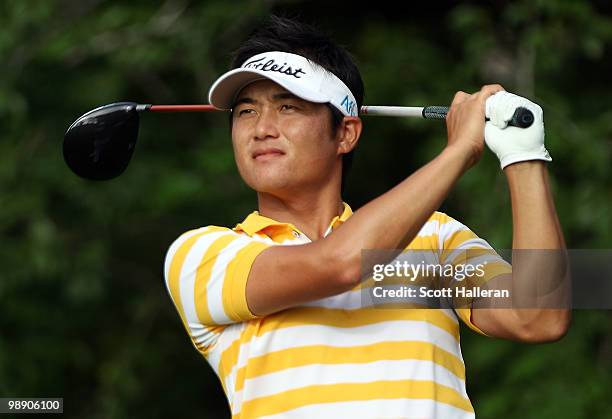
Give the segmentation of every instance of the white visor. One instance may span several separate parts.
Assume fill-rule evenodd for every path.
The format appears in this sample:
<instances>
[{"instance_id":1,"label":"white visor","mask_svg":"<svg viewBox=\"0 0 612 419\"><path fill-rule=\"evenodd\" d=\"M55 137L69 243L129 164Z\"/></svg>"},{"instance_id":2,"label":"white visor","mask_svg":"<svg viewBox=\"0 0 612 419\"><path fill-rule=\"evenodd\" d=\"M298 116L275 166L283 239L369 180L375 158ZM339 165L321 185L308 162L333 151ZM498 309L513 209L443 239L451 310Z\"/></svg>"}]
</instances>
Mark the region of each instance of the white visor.
<instances>
[{"instance_id":1,"label":"white visor","mask_svg":"<svg viewBox=\"0 0 612 419\"><path fill-rule=\"evenodd\" d=\"M241 67L227 72L218 78L209 90L209 102L218 109L231 109L239 92L249 84L257 80L269 79L275 82L293 94L307 101L318 103L330 103L345 116L357 116L358 112L356 101L349 88L336 76L322 67L299 55L283 52L273 51L256 55L245 61Z\"/></svg>"}]
</instances>

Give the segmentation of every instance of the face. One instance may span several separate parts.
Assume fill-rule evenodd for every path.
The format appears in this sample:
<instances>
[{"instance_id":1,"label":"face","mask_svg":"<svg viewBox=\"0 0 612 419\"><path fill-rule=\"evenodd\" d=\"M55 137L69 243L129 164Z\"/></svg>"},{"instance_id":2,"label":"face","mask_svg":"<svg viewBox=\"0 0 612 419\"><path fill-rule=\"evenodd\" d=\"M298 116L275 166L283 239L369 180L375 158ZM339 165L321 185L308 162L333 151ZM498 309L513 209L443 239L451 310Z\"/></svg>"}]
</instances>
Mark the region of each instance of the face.
<instances>
[{"instance_id":1,"label":"face","mask_svg":"<svg viewBox=\"0 0 612 419\"><path fill-rule=\"evenodd\" d=\"M239 172L246 183L257 192L274 193L286 193L303 188L320 188L332 178L341 174L341 154L339 144L332 131L330 109L325 105L305 101L293 95L279 85L269 80L262 80L250 84L239 93L233 110L232 125L232 139L235 157Z\"/></svg>"}]
</instances>

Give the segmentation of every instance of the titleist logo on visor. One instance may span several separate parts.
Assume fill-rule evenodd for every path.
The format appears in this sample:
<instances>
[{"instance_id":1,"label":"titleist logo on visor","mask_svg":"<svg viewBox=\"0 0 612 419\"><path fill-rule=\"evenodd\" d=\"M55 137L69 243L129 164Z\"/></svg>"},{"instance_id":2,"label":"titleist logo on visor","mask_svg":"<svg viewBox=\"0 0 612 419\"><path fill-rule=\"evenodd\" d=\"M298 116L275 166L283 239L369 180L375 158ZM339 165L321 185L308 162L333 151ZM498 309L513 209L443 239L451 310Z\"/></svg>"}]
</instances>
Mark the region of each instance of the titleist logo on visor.
<instances>
[{"instance_id":1,"label":"titleist logo on visor","mask_svg":"<svg viewBox=\"0 0 612 419\"><path fill-rule=\"evenodd\" d=\"M301 78L300 74L307 74L300 68L294 69L285 62L281 65L278 65L274 59L270 59L264 63L263 61L267 59L266 57L262 57L245 63L242 67L245 68L253 68L262 71L267 71L276 72L295 77L296 78Z\"/></svg>"}]
</instances>

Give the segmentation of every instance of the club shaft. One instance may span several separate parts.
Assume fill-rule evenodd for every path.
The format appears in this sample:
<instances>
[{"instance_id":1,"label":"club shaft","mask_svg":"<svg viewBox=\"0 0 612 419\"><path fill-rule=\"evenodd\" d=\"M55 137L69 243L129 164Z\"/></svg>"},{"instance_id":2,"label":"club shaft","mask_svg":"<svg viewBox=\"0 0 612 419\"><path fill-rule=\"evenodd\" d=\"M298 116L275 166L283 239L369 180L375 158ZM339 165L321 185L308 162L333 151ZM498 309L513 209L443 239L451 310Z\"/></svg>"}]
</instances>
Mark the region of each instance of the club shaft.
<instances>
[{"instance_id":1,"label":"club shaft","mask_svg":"<svg viewBox=\"0 0 612 419\"><path fill-rule=\"evenodd\" d=\"M422 113L423 107L411 107L389 106L361 106L361 115L386 116L411 117L422 117Z\"/></svg>"},{"instance_id":2,"label":"club shaft","mask_svg":"<svg viewBox=\"0 0 612 419\"><path fill-rule=\"evenodd\" d=\"M448 107L438 106L414 107L388 106L361 106L361 115L385 116L408 117L413 117L433 119L443 119L448 111ZM137 111L163 112L206 112L223 111L211 105L153 105L147 104L145 105L138 105ZM435 108L440 110L434 114L426 113L429 108Z\"/></svg>"},{"instance_id":3,"label":"club shaft","mask_svg":"<svg viewBox=\"0 0 612 419\"><path fill-rule=\"evenodd\" d=\"M142 109L153 112L208 112L221 111L212 105L143 105L147 108Z\"/></svg>"},{"instance_id":4,"label":"club shaft","mask_svg":"<svg viewBox=\"0 0 612 419\"><path fill-rule=\"evenodd\" d=\"M383 106L361 106L361 115L387 116L404 117L411 117L442 120L446 118L450 108L446 106L430 105L431 106L419 107ZM153 105L149 104L143 105L140 104L135 106L137 111L167 112L206 112L223 111L211 105ZM518 127L525 128L530 127L534 120L534 116L531 111L523 107L519 107L515 111L508 125Z\"/></svg>"}]
</instances>

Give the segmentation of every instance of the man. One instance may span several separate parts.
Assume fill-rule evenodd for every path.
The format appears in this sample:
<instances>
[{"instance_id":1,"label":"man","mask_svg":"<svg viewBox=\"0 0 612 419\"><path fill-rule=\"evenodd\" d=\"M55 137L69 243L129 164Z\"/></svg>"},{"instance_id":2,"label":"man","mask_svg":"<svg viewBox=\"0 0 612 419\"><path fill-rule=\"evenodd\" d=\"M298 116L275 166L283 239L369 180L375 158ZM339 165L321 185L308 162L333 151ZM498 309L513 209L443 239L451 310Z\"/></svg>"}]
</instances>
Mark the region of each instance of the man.
<instances>
[{"instance_id":1,"label":"man","mask_svg":"<svg viewBox=\"0 0 612 419\"><path fill-rule=\"evenodd\" d=\"M529 101L502 92L496 96L498 103L486 100L504 89L498 85L485 86L476 94L456 93L447 118L448 144L438 156L389 191L353 213L341 197L342 180L363 128L358 113L363 97L362 78L347 52L312 28L290 20L274 18L241 46L230 71L216 81L208 95L213 106L231 110L231 136L237 166L243 180L258 193L258 209L233 228L210 226L186 232L171 245L166 258L165 273L167 288L196 349L205 357L220 378L234 417L275 417L376 418L384 417L455 418L475 417L465 389L465 369L460 351L458 317L477 332L490 336L531 342L556 341L568 330L569 310L456 307L452 309L380 309L362 304L361 254L364 249L428 249L438 254L454 249L484 249L493 257L482 283L509 279L519 287L529 282L529 266L514 266L514 274L487 244L461 223L436 210L460 176L478 162L484 148L485 106L491 122L486 125L487 142L500 158L512 194L514 249L564 249L564 241L548 186L545 164L550 158L544 147L541 109ZM518 135L519 128L502 129L516 105L528 107L536 115L534 125ZM508 141L507 134L520 136L520 141Z\"/></svg>"}]
</instances>

